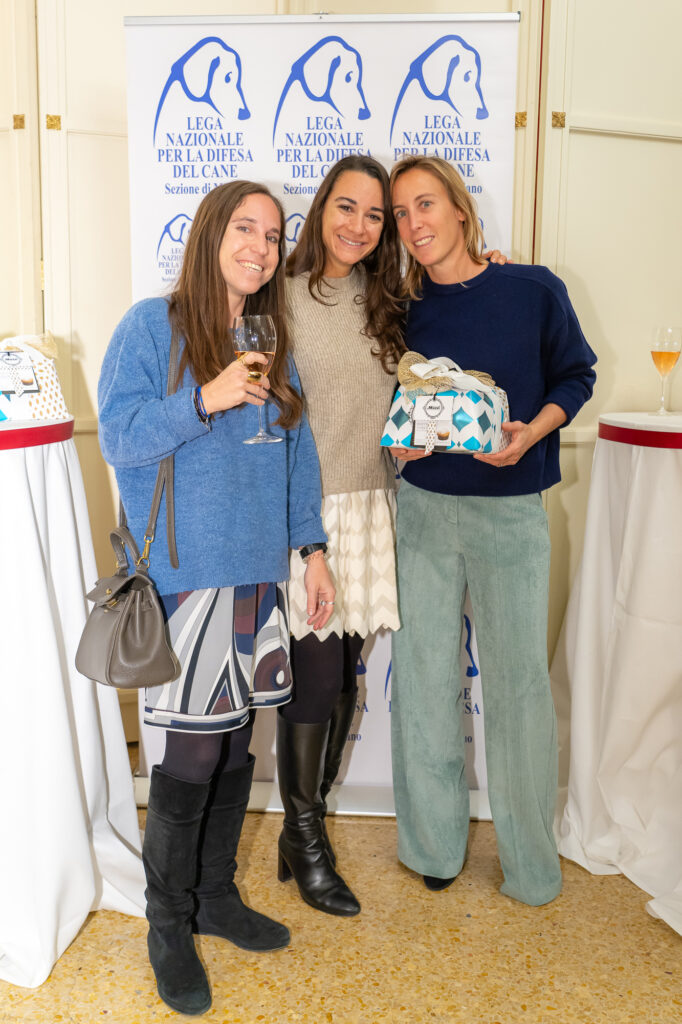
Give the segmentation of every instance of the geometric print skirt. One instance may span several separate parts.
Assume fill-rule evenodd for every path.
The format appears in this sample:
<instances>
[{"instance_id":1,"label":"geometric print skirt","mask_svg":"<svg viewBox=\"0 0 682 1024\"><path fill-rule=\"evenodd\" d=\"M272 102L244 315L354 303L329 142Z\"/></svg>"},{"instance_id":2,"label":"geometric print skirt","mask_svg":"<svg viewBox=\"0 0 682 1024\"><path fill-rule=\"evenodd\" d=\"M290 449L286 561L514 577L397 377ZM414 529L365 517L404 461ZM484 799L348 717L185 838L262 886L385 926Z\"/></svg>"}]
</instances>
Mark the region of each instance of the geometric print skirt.
<instances>
[{"instance_id":1,"label":"geometric print skirt","mask_svg":"<svg viewBox=\"0 0 682 1024\"><path fill-rule=\"evenodd\" d=\"M196 590L162 597L172 648L182 669L177 679L145 691L145 723L177 731L204 733L224 732L240 727L248 721L250 708L278 706L290 701L292 685L289 661L289 633L287 584L280 582Z\"/></svg>"}]
</instances>

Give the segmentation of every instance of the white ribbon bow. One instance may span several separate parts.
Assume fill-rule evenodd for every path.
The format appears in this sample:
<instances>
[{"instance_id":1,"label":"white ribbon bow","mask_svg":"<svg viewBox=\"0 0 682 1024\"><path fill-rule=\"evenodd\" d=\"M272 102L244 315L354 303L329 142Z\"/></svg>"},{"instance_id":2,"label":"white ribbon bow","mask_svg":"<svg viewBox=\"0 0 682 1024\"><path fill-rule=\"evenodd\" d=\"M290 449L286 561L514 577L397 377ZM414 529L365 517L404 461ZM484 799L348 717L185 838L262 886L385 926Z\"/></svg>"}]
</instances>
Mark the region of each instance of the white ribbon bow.
<instances>
[{"instance_id":1,"label":"white ribbon bow","mask_svg":"<svg viewBox=\"0 0 682 1024\"><path fill-rule=\"evenodd\" d=\"M410 365L410 371L426 382L432 377L447 377L457 390L475 390L487 394L491 399L495 399L495 389L483 383L477 378L464 372L459 365L445 356L439 359Z\"/></svg>"}]
</instances>

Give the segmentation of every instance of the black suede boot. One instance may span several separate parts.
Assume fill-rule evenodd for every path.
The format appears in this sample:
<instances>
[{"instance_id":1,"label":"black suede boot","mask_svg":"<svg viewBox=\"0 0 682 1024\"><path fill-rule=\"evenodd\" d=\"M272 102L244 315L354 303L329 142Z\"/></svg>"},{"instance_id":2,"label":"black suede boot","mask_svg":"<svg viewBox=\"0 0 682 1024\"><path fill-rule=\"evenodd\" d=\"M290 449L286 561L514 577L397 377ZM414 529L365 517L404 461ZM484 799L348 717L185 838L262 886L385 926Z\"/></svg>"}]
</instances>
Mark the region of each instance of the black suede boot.
<instances>
[{"instance_id":1,"label":"black suede boot","mask_svg":"<svg viewBox=\"0 0 682 1024\"><path fill-rule=\"evenodd\" d=\"M251 909L243 903L234 879L237 863L235 858L248 802L255 761L250 754L247 764L221 774L214 780L204 814L199 849L199 877L195 892L198 905L193 922L193 930L198 933L219 936L248 951L269 951L287 946L290 940L289 930L283 925Z\"/></svg>"},{"instance_id":2,"label":"black suede boot","mask_svg":"<svg viewBox=\"0 0 682 1024\"><path fill-rule=\"evenodd\" d=\"M358 689L356 684L351 690L340 694L334 707L330 721L329 734L325 758L322 782L320 792L323 805L322 816L322 831L332 865L336 866L336 856L327 832L326 823L327 806L326 800L339 771L348 735L356 709Z\"/></svg>"},{"instance_id":3,"label":"black suede boot","mask_svg":"<svg viewBox=\"0 0 682 1024\"><path fill-rule=\"evenodd\" d=\"M194 783L177 779L156 765L152 770L149 799L142 855L147 882L147 918L149 922L148 946L150 961L156 977L158 991L162 1000L176 1012L191 1015L202 1014L211 1007L211 994L206 974L195 949L191 921L194 905L193 888L196 880L198 842L204 808L209 792L209 783Z\"/></svg>"},{"instance_id":4,"label":"black suede boot","mask_svg":"<svg viewBox=\"0 0 682 1024\"><path fill-rule=\"evenodd\" d=\"M340 916L351 916L360 912L360 905L344 881L332 866L322 832L322 816L323 804L320 793L329 728L329 722L318 724L291 723L278 714L277 719L277 762L280 791L284 808L284 826L279 838L278 879L286 882L293 874L303 899L316 909Z\"/></svg>"}]
</instances>

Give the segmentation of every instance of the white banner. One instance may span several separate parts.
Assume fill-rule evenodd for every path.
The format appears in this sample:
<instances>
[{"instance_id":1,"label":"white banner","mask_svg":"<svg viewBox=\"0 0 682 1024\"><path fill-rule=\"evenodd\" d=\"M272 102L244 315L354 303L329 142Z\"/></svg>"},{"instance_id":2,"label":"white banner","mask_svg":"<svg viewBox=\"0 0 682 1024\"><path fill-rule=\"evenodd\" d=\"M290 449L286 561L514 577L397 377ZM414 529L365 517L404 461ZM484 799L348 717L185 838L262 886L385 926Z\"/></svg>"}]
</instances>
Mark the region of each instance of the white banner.
<instances>
[{"instance_id":1,"label":"white banner","mask_svg":"<svg viewBox=\"0 0 682 1024\"><path fill-rule=\"evenodd\" d=\"M285 202L288 242L293 245L319 183L330 165L350 153L369 153L389 167L403 152L437 154L455 164L477 201L487 244L509 251L511 244L515 97L518 15L500 16L480 21L453 17L353 18L322 16L306 18L126 19L128 58L128 104L133 292L135 300L167 290L178 272L189 226L202 196L221 183L240 177L264 182Z\"/></svg>"},{"instance_id":2,"label":"white banner","mask_svg":"<svg viewBox=\"0 0 682 1024\"><path fill-rule=\"evenodd\" d=\"M195 18L126 18L133 299L169 292L181 264L185 241L197 206L207 191L234 178L263 181L282 199L287 217L287 242L293 247L314 195L327 169L341 157L355 153L370 154L389 167L404 153L436 154L455 164L476 200L487 246L511 249L518 14L479 16L350 16ZM381 636L366 643L361 668L362 694L342 772L347 788L372 786L390 797L390 638ZM469 778L474 791L485 790L480 681L469 612L464 629L462 703L471 751ZM254 743L259 758L256 778L269 781L274 775L274 721L261 714ZM144 728L143 762L156 762L164 734ZM486 814L485 804L471 800L473 812ZM386 800L378 800L375 810L387 809Z\"/></svg>"}]
</instances>

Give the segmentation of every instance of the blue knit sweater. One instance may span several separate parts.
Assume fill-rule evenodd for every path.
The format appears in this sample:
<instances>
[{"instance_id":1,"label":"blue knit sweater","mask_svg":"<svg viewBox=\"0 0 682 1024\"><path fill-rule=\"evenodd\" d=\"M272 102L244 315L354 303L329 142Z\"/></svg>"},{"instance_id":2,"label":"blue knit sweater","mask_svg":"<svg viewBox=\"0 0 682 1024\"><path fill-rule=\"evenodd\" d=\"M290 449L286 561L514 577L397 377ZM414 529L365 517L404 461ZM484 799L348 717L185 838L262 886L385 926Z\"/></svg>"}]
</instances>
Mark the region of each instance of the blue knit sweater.
<instances>
[{"instance_id":1,"label":"blue knit sweater","mask_svg":"<svg viewBox=\"0 0 682 1024\"><path fill-rule=\"evenodd\" d=\"M592 367L597 359L584 337L562 281L543 266L489 264L484 271L464 285L435 285L425 274L422 297L411 303L407 329L407 347L429 358L448 356L464 369L488 372L508 395L511 420L531 421L548 402L562 407L569 423L591 395L596 375ZM490 496L515 495L537 493L559 481L559 430L555 430L530 448L515 466L494 467L464 454L433 453L430 457L404 464L403 476L410 484L442 494Z\"/></svg>"},{"instance_id":2,"label":"blue knit sweater","mask_svg":"<svg viewBox=\"0 0 682 1024\"><path fill-rule=\"evenodd\" d=\"M285 437L283 444L243 445L242 441L257 432L257 408L249 403L215 416L210 430L199 420L192 399L193 380L188 370L177 393L165 398L171 335L165 298L144 299L129 310L115 330L104 359L99 384L99 437L104 458L114 467L129 526L141 550L159 463L166 454L175 453L175 524L179 569L170 566L166 537L164 493L150 555L150 573L161 594L288 579L288 548L326 540L320 516L321 495L319 465L314 443L305 417L289 432L272 424L279 414L274 403L268 402L262 411L271 431ZM289 364L292 386L300 387L293 363Z\"/></svg>"}]
</instances>

